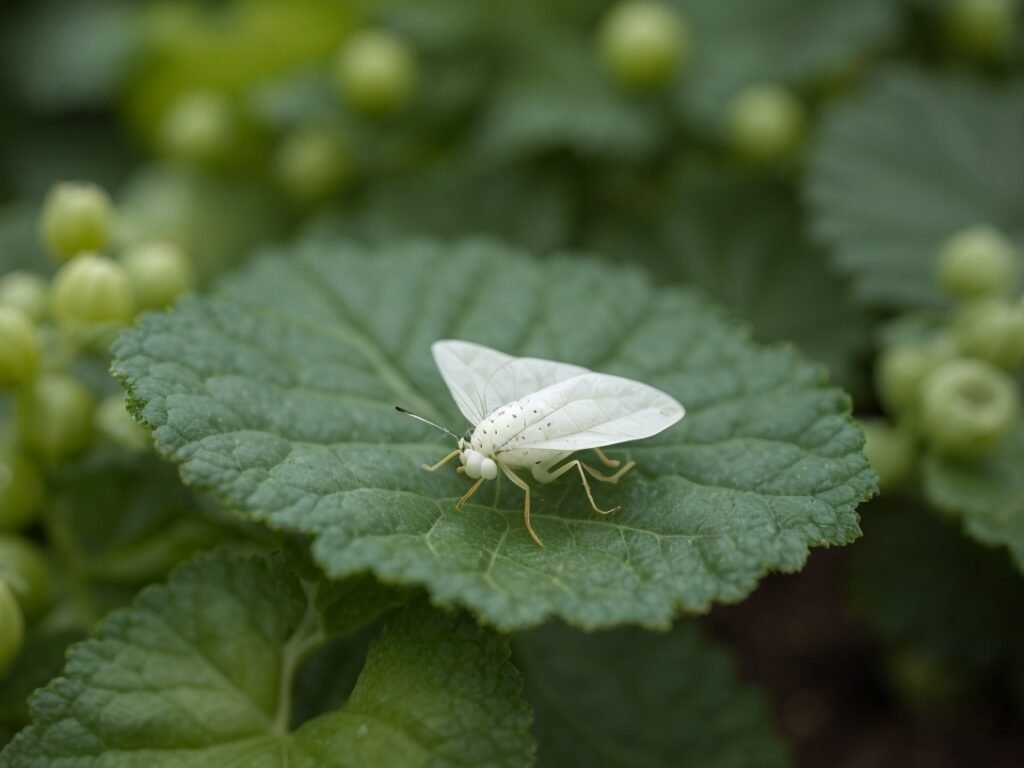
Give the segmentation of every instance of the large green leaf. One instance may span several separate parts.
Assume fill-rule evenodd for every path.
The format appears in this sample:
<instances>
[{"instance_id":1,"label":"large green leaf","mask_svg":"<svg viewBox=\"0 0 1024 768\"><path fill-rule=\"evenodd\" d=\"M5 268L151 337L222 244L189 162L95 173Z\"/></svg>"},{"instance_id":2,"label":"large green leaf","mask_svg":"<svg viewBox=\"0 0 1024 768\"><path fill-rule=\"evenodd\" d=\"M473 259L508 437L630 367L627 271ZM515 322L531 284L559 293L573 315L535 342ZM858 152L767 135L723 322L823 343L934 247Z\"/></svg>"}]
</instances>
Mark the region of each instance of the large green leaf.
<instances>
[{"instance_id":1,"label":"large green leaf","mask_svg":"<svg viewBox=\"0 0 1024 768\"><path fill-rule=\"evenodd\" d=\"M686 290L656 290L642 273L583 260L534 261L498 243L471 240L449 245L420 241L368 250L343 243L313 243L260 259L209 299L187 298L169 315L151 315L117 342L115 370L129 388L140 417L153 428L158 451L179 464L186 483L210 489L228 505L277 527L313 534L315 557L333 578L370 570L385 581L425 585L436 602L462 604L501 627L526 627L554 614L589 628L627 622L665 627L679 609L702 611L715 600L739 601L771 570L799 570L811 545L846 544L859 534L854 506L873 492L875 479L861 451L862 436L849 419L847 396L823 384L823 370L805 362L790 348L760 348L709 304ZM445 336L471 339L511 352L569 361L648 382L677 396L690 411L679 425L653 439L611 451L640 465L618 485L595 488L598 503L623 507L611 518L593 514L578 480L568 476L533 491L533 525L547 546L541 549L528 538L522 520L523 494L509 483L490 483L460 512L454 506L469 484L451 468L430 474L419 469L454 447L443 435L393 412L396 402L462 432L465 427L430 357L430 343Z\"/></svg>"},{"instance_id":2,"label":"large green leaf","mask_svg":"<svg viewBox=\"0 0 1024 768\"><path fill-rule=\"evenodd\" d=\"M869 317L853 300L848 287L827 261L826 253L807 238L803 212L787 186L713 168L684 165L673 172L665 196L631 220L620 217L598 220L590 237L602 251L619 258L643 262L659 278L698 286L752 325L756 337L768 341L793 341L810 357L827 364L834 380L857 393L862 389L862 363L871 337Z\"/></svg>"},{"instance_id":3,"label":"large green leaf","mask_svg":"<svg viewBox=\"0 0 1024 768\"><path fill-rule=\"evenodd\" d=\"M467 615L445 615L418 603L392 619L372 648L344 709L324 713L290 732L291 686L297 664L321 635L308 588L276 561L210 557L175 571L168 586L145 590L131 608L114 614L100 625L93 638L72 648L64 675L31 698L32 723L0 755L3 768L103 766L269 766L522 766L530 760L529 713L518 693L520 678L509 661L509 641L478 627Z\"/></svg>"},{"instance_id":4,"label":"large green leaf","mask_svg":"<svg viewBox=\"0 0 1024 768\"><path fill-rule=\"evenodd\" d=\"M739 765L772 768L789 765L783 744L773 727L767 706L760 696L740 684L727 656L703 638L694 623L683 622L667 635L629 628L588 636L560 627L547 627L521 637L516 646L516 656L527 677L527 697L534 707L540 765L564 768L630 766L648 768L691 765L706 768L732 768Z\"/></svg>"},{"instance_id":5,"label":"large green leaf","mask_svg":"<svg viewBox=\"0 0 1024 768\"><path fill-rule=\"evenodd\" d=\"M677 100L686 115L707 130L714 131L720 128L730 101L744 86L771 80L798 86L837 73L856 64L863 55L885 43L895 30L895 8L886 0L736 0L671 0L691 27L693 42L692 63L678 87Z\"/></svg>"},{"instance_id":6,"label":"large green leaf","mask_svg":"<svg viewBox=\"0 0 1024 768\"><path fill-rule=\"evenodd\" d=\"M941 299L934 276L934 260L943 241L961 228L981 224L994 225L1024 247L1024 142L1024 82L992 87L967 80L943 79L903 70L887 71L868 88L830 113L813 155L808 191L815 210L817 232L835 246L839 266L854 276L860 295L871 303L902 307L935 304Z\"/></svg>"},{"instance_id":7,"label":"large green leaf","mask_svg":"<svg viewBox=\"0 0 1024 768\"><path fill-rule=\"evenodd\" d=\"M962 516L966 532L982 543L1008 547L1020 569L1024 571L1024 451L1024 423L996 447L992 454L975 460L954 460L935 455L926 456L923 465L924 488L930 502L939 508Z\"/></svg>"}]
</instances>

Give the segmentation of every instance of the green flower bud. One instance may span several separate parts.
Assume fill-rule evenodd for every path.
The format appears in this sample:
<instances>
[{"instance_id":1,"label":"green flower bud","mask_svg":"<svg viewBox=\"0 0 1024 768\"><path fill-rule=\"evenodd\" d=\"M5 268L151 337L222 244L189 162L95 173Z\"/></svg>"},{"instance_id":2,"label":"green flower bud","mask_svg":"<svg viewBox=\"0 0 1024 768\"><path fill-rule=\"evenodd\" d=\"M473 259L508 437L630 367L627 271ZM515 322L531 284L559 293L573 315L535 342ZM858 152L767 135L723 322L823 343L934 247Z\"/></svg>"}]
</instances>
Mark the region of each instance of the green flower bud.
<instances>
[{"instance_id":1,"label":"green flower bud","mask_svg":"<svg viewBox=\"0 0 1024 768\"><path fill-rule=\"evenodd\" d=\"M135 312L134 300L130 281L126 270L113 259L95 254L81 254L62 267L55 277L51 287L50 306L52 314L61 327L69 330L86 329L104 326L122 326L131 322Z\"/></svg>"},{"instance_id":2,"label":"green flower bud","mask_svg":"<svg viewBox=\"0 0 1024 768\"><path fill-rule=\"evenodd\" d=\"M386 31L369 30L352 35L344 44L336 59L334 73L337 86L344 99L356 110L371 115L384 115L396 113L408 104L416 87L418 78L418 66L414 52L402 39Z\"/></svg>"},{"instance_id":3,"label":"green flower bud","mask_svg":"<svg viewBox=\"0 0 1024 768\"><path fill-rule=\"evenodd\" d=\"M945 27L948 39L957 50L968 56L980 58L996 58L1008 52L1012 47L1017 27L1017 0L954 0L946 6Z\"/></svg>"},{"instance_id":4,"label":"green flower bud","mask_svg":"<svg viewBox=\"0 0 1024 768\"><path fill-rule=\"evenodd\" d=\"M1017 273L1017 256L1013 245L993 227L978 225L961 230L948 239L941 247L937 262L938 280L943 290L953 298L968 299L1001 295L1011 292L1016 285Z\"/></svg>"},{"instance_id":5,"label":"green flower bud","mask_svg":"<svg viewBox=\"0 0 1024 768\"><path fill-rule=\"evenodd\" d=\"M135 421L131 414L126 410L125 398L123 394L115 394L104 399L96 409L95 420L97 431L110 441L119 446L133 451L147 449L151 443L148 431Z\"/></svg>"},{"instance_id":6,"label":"green flower bud","mask_svg":"<svg viewBox=\"0 0 1024 768\"><path fill-rule=\"evenodd\" d=\"M0 578L0 676L4 675L11 666L21 651L24 639L24 618L20 607L12 591L5 581Z\"/></svg>"},{"instance_id":7,"label":"green flower bud","mask_svg":"<svg viewBox=\"0 0 1024 768\"><path fill-rule=\"evenodd\" d=\"M191 266L183 250L176 244L166 241L157 241L136 246L122 256L121 262L127 274L138 309L159 309L167 307L180 295L191 288Z\"/></svg>"},{"instance_id":8,"label":"green flower bud","mask_svg":"<svg viewBox=\"0 0 1024 768\"><path fill-rule=\"evenodd\" d=\"M942 454L957 457L969 457L979 455L992 447L1013 428L1019 412L1019 395L1015 381L1006 373L983 361L968 359L954 359L940 365L925 378L921 385L921 432L930 447Z\"/></svg>"},{"instance_id":9,"label":"green flower bud","mask_svg":"<svg viewBox=\"0 0 1024 768\"><path fill-rule=\"evenodd\" d=\"M82 182L61 182L52 187L44 202L40 222L40 234L44 244L51 254L61 259L67 259L81 252L103 250L109 239L113 222L113 206L107 194L96 185Z\"/></svg>"},{"instance_id":10,"label":"green flower bud","mask_svg":"<svg viewBox=\"0 0 1024 768\"><path fill-rule=\"evenodd\" d=\"M954 334L961 349L968 355L986 360L1005 369L1012 370L1024 364L1024 304L1000 299L987 299L967 306L958 314L954 323Z\"/></svg>"},{"instance_id":11,"label":"green flower bud","mask_svg":"<svg viewBox=\"0 0 1024 768\"><path fill-rule=\"evenodd\" d=\"M0 306L0 389L20 384L32 378L38 369L40 352L34 326L28 316L20 310L13 307Z\"/></svg>"},{"instance_id":12,"label":"green flower bud","mask_svg":"<svg viewBox=\"0 0 1024 768\"><path fill-rule=\"evenodd\" d=\"M52 594L52 582L51 571L41 550L29 540L22 537L9 535L0 535L0 582L6 582L17 600L26 619L31 620L41 615L49 605Z\"/></svg>"},{"instance_id":13,"label":"green flower bud","mask_svg":"<svg viewBox=\"0 0 1024 768\"><path fill-rule=\"evenodd\" d=\"M956 355L955 345L948 339L941 337L930 342L897 344L883 349L876 362L875 371L876 390L880 400L890 414L906 414L914 411L918 402L920 385L925 376L941 363L951 359Z\"/></svg>"},{"instance_id":14,"label":"green flower bud","mask_svg":"<svg viewBox=\"0 0 1024 768\"><path fill-rule=\"evenodd\" d=\"M638 90L655 88L665 85L684 64L689 57L690 45L689 28L680 16L665 4L651 0L628 0L612 8L601 25L599 36L600 49L605 65L620 84L627 88Z\"/></svg>"},{"instance_id":15,"label":"green flower bud","mask_svg":"<svg viewBox=\"0 0 1024 768\"><path fill-rule=\"evenodd\" d=\"M879 477L879 487L884 492L899 487L907 481L913 472L917 457L917 449L912 435L907 430L896 427L890 423L880 419L872 419L859 422L865 434L865 453Z\"/></svg>"},{"instance_id":16,"label":"green flower bud","mask_svg":"<svg viewBox=\"0 0 1024 768\"><path fill-rule=\"evenodd\" d=\"M9 448L0 445L0 531L10 531L22 529L34 520L42 500L43 488L40 478L33 465Z\"/></svg>"},{"instance_id":17,"label":"green flower bud","mask_svg":"<svg viewBox=\"0 0 1024 768\"><path fill-rule=\"evenodd\" d=\"M802 143L804 137L806 117L804 107L793 93L781 85L765 83L748 86L735 95L728 109L727 120L727 132L729 144L740 158L757 164L766 165L782 163L791 158Z\"/></svg>"},{"instance_id":18,"label":"green flower bud","mask_svg":"<svg viewBox=\"0 0 1024 768\"><path fill-rule=\"evenodd\" d=\"M28 391L23 393L18 405L18 421L19 435L24 445L41 457L53 463L67 459L84 450L91 440L94 401L87 389L74 377L63 374L47 374L36 379Z\"/></svg>"},{"instance_id":19,"label":"green flower bud","mask_svg":"<svg viewBox=\"0 0 1024 768\"><path fill-rule=\"evenodd\" d=\"M13 271L0 278L0 307L13 307L22 311L33 323L39 323L46 319L48 311L48 296L49 290L48 281L43 276L25 271Z\"/></svg>"},{"instance_id":20,"label":"green flower bud","mask_svg":"<svg viewBox=\"0 0 1024 768\"><path fill-rule=\"evenodd\" d=\"M179 98L167 112L160 127L160 140L163 150L172 157L200 164L209 164L222 160L230 154L238 133L235 113L227 97L214 91L193 91Z\"/></svg>"},{"instance_id":21,"label":"green flower bud","mask_svg":"<svg viewBox=\"0 0 1024 768\"><path fill-rule=\"evenodd\" d=\"M349 175L350 161L344 146L334 131L326 128L310 127L298 130L287 137L278 149L275 159L275 170L278 178L291 197L301 203L315 202L327 197L339 189Z\"/></svg>"}]
</instances>

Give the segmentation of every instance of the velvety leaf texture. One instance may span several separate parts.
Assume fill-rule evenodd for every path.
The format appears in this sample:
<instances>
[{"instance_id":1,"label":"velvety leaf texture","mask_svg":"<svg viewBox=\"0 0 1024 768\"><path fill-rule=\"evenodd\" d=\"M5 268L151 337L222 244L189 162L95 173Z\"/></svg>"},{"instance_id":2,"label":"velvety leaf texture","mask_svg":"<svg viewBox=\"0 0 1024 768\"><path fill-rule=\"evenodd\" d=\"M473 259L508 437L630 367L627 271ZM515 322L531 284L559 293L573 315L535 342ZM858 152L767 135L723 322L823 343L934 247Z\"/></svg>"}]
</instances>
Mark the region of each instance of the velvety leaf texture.
<instances>
[{"instance_id":1,"label":"velvety leaf texture","mask_svg":"<svg viewBox=\"0 0 1024 768\"><path fill-rule=\"evenodd\" d=\"M153 429L158 450L180 465L186 483L210 489L228 505L279 528L312 534L314 556L333 578L370 570L385 582L424 585L437 603L465 605L489 622L507 628L530 626L553 614L588 628L628 622L665 627L679 610L704 611L715 601L741 600L767 571L801 569L811 545L846 544L859 534L854 506L874 491L875 479L861 451L863 438L848 416L848 397L823 383L823 369L805 363L791 348L760 348L702 298L685 290L657 290L642 273L579 259L534 260L497 242L471 240L453 244L413 242L369 250L343 243L313 243L262 258L209 299L187 298L171 314L150 316L117 342L115 370L130 389L133 406ZM469 484L450 467L431 474L420 469L454 448L449 437L394 412L395 402L461 432L466 428L431 359L429 344L443 336L477 341L507 352L566 361L640 380L676 396L689 410L683 422L649 441L616 447L610 455L637 460L639 466L614 487L598 483L597 502L623 508L609 518L594 514L576 477L533 488L533 524L547 547L534 545L522 524L523 493L509 483L489 483L459 512L454 506Z\"/></svg>"},{"instance_id":2,"label":"velvety leaf texture","mask_svg":"<svg viewBox=\"0 0 1024 768\"><path fill-rule=\"evenodd\" d=\"M901 69L884 74L858 95L829 114L812 157L809 194L815 210L815 226L821 237L834 245L839 266L853 276L861 297L877 305L909 307L936 304L941 300L934 267L940 244L962 228L975 225L993 225L1020 245L1024 245L1024 150L1024 83L991 86L965 80L942 79Z\"/></svg>"},{"instance_id":3,"label":"velvety leaf texture","mask_svg":"<svg viewBox=\"0 0 1024 768\"><path fill-rule=\"evenodd\" d=\"M1024 572L1024 433L1024 425L1019 425L1016 430L999 444L992 454L976 460L958 461L935 456L927 456L923 465L924 488L929 500L938 508L961 515L966 532L984 544L1008 547L1018 567Z\"/></svg>"},{"instance_id":4,"label":"velvety leaf texture","mask_svg":"<svg viewBox=\"0 0 1024 768\"><path fill-rule=\"evenodd\" d=\"M522 766L530 760L529 713L519 694L520 677L509 661L509 641L481 628L465 614L443 614L420 602L394 616L373 646L345 707L308 720L292 733L288 729L293 675L304 651L323 637L307 588L277 560L208 558L177 569L166 587L149 588L131 606L102 622L93 638L72 648L64 675L33 696L30 705L33 721L0 755L3 768L72 768L78 766L197 766L215 768L259 766Z\"/></svg>"},{"instance_id":5,"label":"velvety leaf texture","mask_svg":"<svg viewBox=\"0 0 1024 768\"><path fill-rule=\"evenodd\" d=\"M774 731L766 704L757 693L740 685L728 657L705 640L694 623L684 621L668 634L645 632L632 627L588 636L553 625L525 635L516 643L516 657L527 676L527 694L536 714L539 766L584 768L699 766L706 768L731 768L756 765L760 768L781 768L789 764L782 741Z\"/></svg>"}]
</instances>

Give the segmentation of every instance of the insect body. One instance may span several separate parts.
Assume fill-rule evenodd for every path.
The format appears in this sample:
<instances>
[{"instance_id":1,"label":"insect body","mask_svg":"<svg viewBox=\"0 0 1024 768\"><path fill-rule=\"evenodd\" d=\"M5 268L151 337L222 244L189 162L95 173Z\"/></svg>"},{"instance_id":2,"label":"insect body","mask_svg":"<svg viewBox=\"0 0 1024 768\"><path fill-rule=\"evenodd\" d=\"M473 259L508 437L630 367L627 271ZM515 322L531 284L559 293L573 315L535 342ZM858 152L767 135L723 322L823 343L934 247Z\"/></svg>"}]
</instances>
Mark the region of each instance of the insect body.
<instances>
[{"instance_id":1,"label":"insect body","mask_svg":"<svg viewBox=\"0 0 1024 768\"><path fill-rule=\"evenodd\" d=\"M589 371L578 366L533 358L516 358L477 344L446 339L431 346L435 361L462 414L475 426L441 462L423 468L434 472L458 455L462 465L458 470L476 481L455 506L459 510L484 482L503 474L525 492L524 514L527 531L538 545L544 546L530 524L530 487L514 470L529 470L534 479L545 484L572 470L578 471L593 510L606 515L619 509L601 510L594 501L586 476L614 484L636 464L631 461L623 465L603 454L600 447L653 436L680 420L685 412L683 406L666 394L650 386L624 378ZM593 449L603 465L617 470L609 476L576 459L563 463L575 450Z\"/></svg>"}]
</instances>

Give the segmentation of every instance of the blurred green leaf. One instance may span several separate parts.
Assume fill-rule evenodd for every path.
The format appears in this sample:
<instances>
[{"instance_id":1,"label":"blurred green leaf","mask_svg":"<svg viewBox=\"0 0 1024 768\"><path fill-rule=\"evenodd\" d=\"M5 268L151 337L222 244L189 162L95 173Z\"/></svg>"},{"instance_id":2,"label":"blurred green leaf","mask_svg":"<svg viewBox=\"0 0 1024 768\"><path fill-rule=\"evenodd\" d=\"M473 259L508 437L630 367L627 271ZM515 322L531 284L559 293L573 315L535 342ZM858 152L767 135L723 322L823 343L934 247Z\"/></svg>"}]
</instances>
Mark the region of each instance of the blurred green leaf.
<instances>
[{"instance_id":1,"label":"blurred green leaf","mask_svg":"<svg viewBox=\"0 0 1024 768\"><path fill-rule=\"evenodd\" d=\"M812 159L808 191L815 210L816 231L836 248L837 265L853 276L861 298L873 304L906 307L937 304L941 299L933 267L941 243L963 227L981 224L993 225L1024 248L1024 142L1024 82L995 86L959 79L945 79L905 70L887 71L849 102L836 107L828 116Z\"/></svg>"},{"instance_id":2,"label":"blurred green leaf","mask_svg":"<svg viewBox=\"0 0 1024 768\"><path fill-rule=\"evenodd\" d=\"M37 627L29 630L23 649L15 664L6 674L0 677L0 723L17 729L29 721L27 701L32 692L42 687L59 674L65 662L65 651L73 643L83 638L83 633L77 630L67 629L48 630ZM5 743L0 731L0 748Z\"/></svg>"},{"instance_id":3,"label":"blurred green leaf","mask_svg":"<svg viewBox=\"0 0 1024 768\"><path fill-rule=\"evenodd\" d=\"M703 768L732 768L736 766L780 767L790 765L783 742L775 731L764 699L741 684L727 656L702 637L695 623L683 622L667 635L626 628L590 636L552 625L517 639L515 656L527 677L527 697L535 709L540 766L601 768L626 765L642 768L697 765Z\"/></svg>"},{"instance_id":4,"label":"blurred green leaf","mask_svg":"<svg viewBox=\"0 0 1024 768\"><path fill-rule=\"evenodd\" d=\"M793 341L807 355L828 365L833 379L858 395L866 389L862 363L871 340L871 321L851 298L846 284L828 264L825 251L808 240L804 233L804 215L788 186L701 166L683 166L671 175L667 193L630 222L614 216L598 220L591 237L597 248L620 260L643 263L660 279L698 286L750 324L757 337L766 341Z\"/></svg>"},{"instance_id":5,"label":"blurred green leaf","mask_svg":"<svg viewBox=\"0 0 1024 768\"><path fill-rule=\"evenodd\" d=\"M766 81L780 82L799 86L840 74L859 65L865 56L885 45L896 31L896 9L890 0L730 0L671 0L691 27L693 53L691 63L677 90L677 103L685 116L693 120L707 132L716 134L721 129L730 100L745 86Z\"/></svg>"},{"instance_id":6,"label":"blurred green leaf","mask_svg":"<svg viewBox=\"0 0 1024 768\"><path fill-rule=\"evenodd\" d=\"M22 5L22 9L0 33L0 65L8 87L26 104L43 111L75 109L109 104L127 73L127 67L140 44L139 4L128 0L36 0Z\"/></svg>"},{"instance_id":7,"label":"blurred green leaf","mask_svg":"<svg viewBox=\"0 0 1024 768\"><path fill-rule=\"evenodd\" d=\"M364 668L344 710L325 713L290 731L291 687L297 663L322 637L305 587L277 561L206 558L175 571L167 586L146 589L129 609L114 614L99 626L93 638L72 648L64 675L31 698L32 723L0 755L3 768L37 766L137 765L141 755L148 766L281 766L478 765L521 766L530 760L529 712L519 695L520 681L510 662L508 642L464 616L442 614L420 603L390 621L368 655Z\"/></svg>"},{"instance_id":8,"label":"blurred green leaf","mask_svg":"<svg viewBox=\"0 0 1024 768\"><path fill-rule=\"evenodd\" d=\"M215 298L184 300L172 314L149 316L117 342L115 370L130 388L134 408L153 429L158 451L179 464L186 483L211 489L232 508L279 528L313 534L316 560L335 578L370 570L387 583L425 585L435 601L468 606L494 624L508 628L532 625L553 614L589 628L627 622L664 627L680 608L705 611L714 600L741 600L767 571L801 569L810 546L847 543L858 535L855 505L874 491L874 476L861 452L862 436L848 418L848 398L822 383L822 372L787 349L758 347L702 299L682 290L656 290L640 272L579 260L535 261L488 240L443 244L416 242L368 250L341 242L309 244L266 257L225 284ZM460 512L453 507L468 485L453 470L428 474L419 468L452 448L432 430L394 413L395 402L460 431L462 422L430 357L430 342L446 336L474 339L513 353L565 360L645 381L681 398L690 412L680 425L652 440L610 451L619 458L635 457L641 466L617 486L596 489L600 503L623 506L612 518L598 518L572 479L533 489L533 524L548 546L539 549L527 536L522 520L523 494L510 484L491 484Z\"/></svg>"},{"instance_id":9,"label":"blurred green leaf","mask_svg":"<svg viewBox=\"0 0 1024 768\"><path fill-rule=\"evenodd\" d=\"M967 533L981 543L994 546L1004 546L1009 549L1018 567L1024 572L1024 447L1024 424L1021 424L988 455L974 460L954 460L935 455L926 455L922 471L925 492L929 501L938 508L961 516Z\"/></svg>"},{"instance_id":10,"label":"blurred green leaf","mask_svg":"<svg viewBox=\"0 0 1024 768\"><path fill-rule=\"evenodd\" d=\"M912 650L966 671L991 671L1009 660L1019 659L1019 650L1024 639L1024 597L1020 577L1004 552L983 548L965 539L955 524L941 518L933 511L913 507L910 502L887 502L883 499L867 507L864 512L865 537L852 551L853 561L851 585L856 604L874 632L897 650Z\"/></svg>"}]
</instances>

